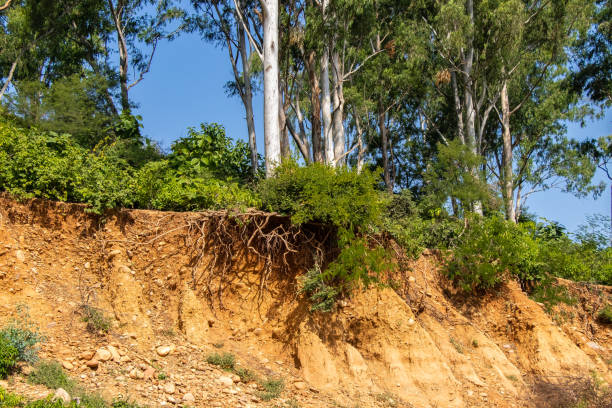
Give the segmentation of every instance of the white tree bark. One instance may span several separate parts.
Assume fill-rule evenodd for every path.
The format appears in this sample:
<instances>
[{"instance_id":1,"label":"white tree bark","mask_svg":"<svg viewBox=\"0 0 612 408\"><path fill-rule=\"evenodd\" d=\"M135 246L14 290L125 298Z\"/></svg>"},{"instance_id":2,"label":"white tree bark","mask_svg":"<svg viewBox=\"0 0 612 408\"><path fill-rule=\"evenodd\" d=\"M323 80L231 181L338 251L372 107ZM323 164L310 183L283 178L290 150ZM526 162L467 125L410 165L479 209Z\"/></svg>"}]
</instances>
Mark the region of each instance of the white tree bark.
<instances>
[{"instance_id":1,"label":"white tree bark","mask_svg":"<svg viewBox=\"0 0 612 408\"><path fill-rule=\"evenodd\" d=\"M332 76L334 84L333 93L333 134L334 156L334 163L337 165L342 165L345 161L346 142L344 124L344 106L345 102L343 92L344 71L343 71L338 52L334 51L332 55Z\"/></svg>"},{"instance_id":2,"label":"white tree bark","mask_svg":"<svg viewBox=\"0 0 612 408\"><path fill-rule=\"evenodd\" d=\"M262 0L264 15L263 27L264 35L264 126L265 158L266 176L270 177L281 159L279 108L280 107L278 49L279 43L278 39L279 35L278 26L279 9L278 0Z\"/></svg>"},{"instance_id":3,"label":"white tree bark","mask_svg":"<svg viewBox=\"0 0 612 408\"><path fill-rule=\"evenodd\" d=\"M476 131L475 126L476 114L475 103L473 94L474 90L472 74L474 55L474 49L473 40L470 36L468 43L467 52L463 59L465 84L465 96L464 100L466 119L466 130L467 142L473 153L479 155L479 150L476 144ZM467 0L466 6L468 15L472 24L474 24L474 19L473 0ZM474 212L479 215L483 215L482 203L479 201L474 202ZM477 178L478 169L474 168L472 171Z\"/></svg>"},{"instance_id":4,"label":"white tree bark","mask_svg":"<svg viewBox=\"0 0 612 408\"><path fill-rule=\"evenodd\" d=\"M505 202L506 218L511 222L516 223L516 219L514 203L513 173L512 140L510 130L510 112L508 91L507 84L507 80L504 79L501 91L502 123L502 131L503 149L502 156L503 170L502 174L503 192L504 204Z\"/></svg>"},{"instance_id":5,"label":"white tree bark","mask_svg":"<svg viewBox=\"0 0 612 408\"><path fill-rule=\"evenodd\" d=\"M1 102L2 98L11 82L14 74L14 72L18 63L18 60L15 60L12 64L7 78L0 91L0 100Z\"/></svg>"},{"instance_id":6,"label":"white tree bark","mask_svg":"<svg viewBox=\"0 0 612 408\"><path fill-rule=\"evenodd\" d=\"M257 174L258 160L256 137L252 99L252 94L250 68L248 58L244 29L239 25L238 29L239 37L239 45L240 49L244 84L244 92L243 103L245 107L249 145L251 156L251 163L254 175Z\"/></svg>"},{"instance_id":7,"label":"white tree bark","mask_svg":"<svg viewBox=\"0 0 612 408\"><path fill-rule=\"evenodd\" d=\"M321 60L321 107L323 126L323 134L325 149L325 159L327 164L334 165L334 148L332 132L331 94L330 89L329 60L330 49L328 45L325 45ZM324 22L327 17L327 8L330 0L322 0L322 14Z\"/></svg>"}]
</instances>

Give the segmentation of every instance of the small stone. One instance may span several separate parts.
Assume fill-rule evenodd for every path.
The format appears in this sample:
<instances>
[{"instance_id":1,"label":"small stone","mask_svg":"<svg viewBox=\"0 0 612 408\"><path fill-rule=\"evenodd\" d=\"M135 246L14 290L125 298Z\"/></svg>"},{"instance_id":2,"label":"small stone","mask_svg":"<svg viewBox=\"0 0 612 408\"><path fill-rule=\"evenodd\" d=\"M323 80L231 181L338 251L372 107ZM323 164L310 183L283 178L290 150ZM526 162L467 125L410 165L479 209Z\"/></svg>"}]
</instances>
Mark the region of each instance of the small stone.
<instances>
[{"instance_id":1,"label":"small stone","mask_svg":"<svg viewBox=\"0 0 612 408\"><path fill-rule=\"evenodd\" d=\"M95 359L99 361L105 362L111 360L112 356L111 352L104 348L101 348L96 351Z\"/></svg>"},{"instance_id":2,"label":"small stone","mask_svg":"<svg viewBox=\"0 0 612 408\"><path fill-rule=\"evenodd\" d=\"M69 370L73 370L74 367L73 364L67 361L62 361L62 365L64 369Z\"/></svg>"},{"instance_id":3,"label":"small stone","mask_svg":"<svg viewBox=\"0 0 612 408\"><path fill-rule=\"evenodd\" d=\"M99 364L99 363L97 360L93 359L91 360L90 360L85 363L87 367L88 367L94 370L98 368Z\"/></svg>"},{"instance_id":4,"label":"small stone","mask_svg":"<svg viewBox=\"0 0 612 408\"><path fill-rule=\"evenodd\" d=\"M411 317L408 321L408 325L411 326L415 324L415 320L412 318Z\"/></svg>"},{"instance_id":5,"label":"small stone","mask_svg":"<svg viewBox=\"0 0 612 408\"><path fill-rule=\"evenodd\" d=\"M413 283L417 280L412 276L411 275L408 279L408 282Z\"/></svg>"},{"instance_id":6,"label":"small stone","mask_svg":"<svg viewBox=\"0 0 612 408\"><path fill-rule=\"evenodd\" d=\"M183 397L183 402L187 403L191 403L195 402L195 398L193 394L191 393L186 393Z\"/></svg>"},{"instance_id":7,"label":"small stone","mask_svg":"<svg viewBox=\"0 0 612 408\"><path fill-rule=\"evenodd\" d=\"M261 336L263 333L263 329L261 328L257 328L252 332L257 336Z\"/></svg>"},{"instance_id":8,"label":"small stone","mask_svg":"<svg viewBox=\"0 0 612 408\"><path fill-rule=\"evenodd\" d=\"M25 255L23 251L19 250L18 249L15 253L15 256L20 262L24 262L25 260Z\"/></svg>"},{"instance_id":9,"label":"small stone","mask_svg":"<svg viewBox=\"0 0 612 408\"><path fill-rule=\"evenodd\" d=\"M138 369L136 368L132 369L129 374L130 378L135 379L143 379L144 377L144 373Z\"/></svg>"},{"instance_id":10,"label":"small stone","mask_svg":"<svg viewBox=\"0 0 612 408\"><path fill-rule=\"evenodd\" d=\"M175 403L177 402L175 398L169 395L168 395L166 399L167 399L167 401L173 404L177 404Z\"/></svg>"},{"instance_id":11,"label":"small stone","mask_svg":"<svg viewBox=\"0 0 612 408\"><path fill-rule=\"evenodd\" d=\"M170 394L174 394L176 391L176 387L174 383L170 382L165 384L164 383L163 389L165 393Z\"/></svg>"},{"instance_id":12,"label":"small stone","mask_svg":"<svg viewBox=\"0 0 612 408\"><path fill-rule=\"evenodd\" d=\"M468 390L467 393L468 397L469 397L473 396L474 392L472 390Z\"/></svg>"},{"instance_id":13,"label":"small stone","mask_svg":"<svg viewBox=\"0 0 612 408\"><path fill-rule=\"evenodd\" d=\"M241 381L241 380L240 376L236 375L237 374L232 374L231 377L234 383L240 383Z\"/></svg>"},{"instance_id":14,"label":"small stone","mask_svg":"<svg viewBox=\"0 0 612 408\"><path fill-rule=\"evenodd\" d=\"M603 348L598 344L595 342L591 341L586 343L587 346L595 350L603 350Z\"/></svg>"},{"instance_id":15,"label":"small stone","mask_svg":"<svg viewBox=\"0 0 612 408\"><path fill-rule=\"evenodd\" d=\"M86 262L84 265L85 270L86 269L90 269L91 265L90 262Z\"/></svg>"},{"instance_id":16,"label":"small stone","mask_svg":"<svg viewBox=\"0 0 612 408\"><path fill-rule=\"evenodd\" d=\"M159 356L164 357L168 355L169 355L172 350L173 349L169 346L161 346L157 347L156 351Z\"/></svg>"},{"instance_id":17,"label":"small stone","mask_svg":"<svg viewBox=\"0 0 612 408\"><path fill-rule=\"evenodd\" d=\"M56 400L61 400L64 404L68 404L71 402L71 398L67 391L62 388L58 388L54 394L53 398L51 399Z\"/></svg>"},{"instance_id":18,"label":"small stone","mask_svg":"<svg viewBox=\"0 0 612 408\"><path fill-rule=\"evenodd\" d=\"M150 379L154 378L155 370L153 367L149 367L144 371L143 375L143 379L146 381L150 380Z\"/></svg>"},{"instance_id":19,"label":"small stone","mask_svg":"<svg viewBox=\"0 0 612 408\"><path fill-rule=\"evenodd\" d=\"M113 361L117 362L117 363L121 362L121 357L116 347L113 346L108 344L107 349L111 354Z\"/></svg>"},{"instance_id":20,"label":"small stone","mask_svg":"<svg viewBox=\"0 0 612 408\"><path fill-rule=\"evenodd\" d=\"M305 382L299 381L294 383L295 388L299 390L303 390L307 388L307 384Z\"/></svg>"},{"instance_id":21,"label":"small stone","mask_svg":"<svg viewBox=\"0 0 612 408\"><path fill-rule=\"evenodd\" d=\"M217 379L217 381L218 383L224 386L229 386L233 385L234 382L233 382L232 378L226 376L222 376Z\"/></svg>"},{"instance_id":22,"label":"small stone","mask_svg":"<svg viewBox=\"0 0 612 408\"><path fill-rule=\"evenodd\" d=\"M84 360L89 360L93 359L95 353L92 351L86 351L79 354L79 359Z\"/></svg>"}]
</instances>

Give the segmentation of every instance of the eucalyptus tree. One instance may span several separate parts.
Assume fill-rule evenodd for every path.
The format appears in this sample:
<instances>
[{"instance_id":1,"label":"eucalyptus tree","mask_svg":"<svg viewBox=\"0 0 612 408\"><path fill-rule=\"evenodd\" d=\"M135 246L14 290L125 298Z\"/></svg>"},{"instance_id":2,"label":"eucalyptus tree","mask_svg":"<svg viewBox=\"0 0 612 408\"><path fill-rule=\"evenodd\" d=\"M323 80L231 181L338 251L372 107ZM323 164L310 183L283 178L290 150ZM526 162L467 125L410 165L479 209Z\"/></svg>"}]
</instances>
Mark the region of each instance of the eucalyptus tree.
<instances>
[{"instance_id":1,"label":"eucalyptus tree","mask_svg":"<svg viewBox=\"0 0 612 408\"><path fill-rule=\"evenodd\" d=\"M175 19L181 16L181 11L173 7L170 0L108 0L105 11L113 23L119 59L118 70L119 68L120 101L123 112L130 113L129 90L141 82L150 69L159 41L163 39L172 39L181 30L166 31L169 24ZM131 66L136 73L130 79L129 70ZM149 7L155 10L151 15L148 11ZM146 46L149 50L143 51Z\"/></svg>"},{"instance_id":2,"label":"eucalyptus tree","mask_svg":"<svg viewBox=\"0 0 612 408\"><path fill-rule=\"evenodd\" d=\"M231 0L214 1L206 0L191 0L197 14L188 17L188 26L190 30L197 30L205 39L223 47L227 50L233 74L234 80L225 85L229 95L238 95L242 101L245 111L251 162L253 174L257 174L258 158L253 102L253 96L256 83L253 72L261 66L262 35L255 6L253 1L241 0L235 2Z\"/></svg>"}]
</instances>

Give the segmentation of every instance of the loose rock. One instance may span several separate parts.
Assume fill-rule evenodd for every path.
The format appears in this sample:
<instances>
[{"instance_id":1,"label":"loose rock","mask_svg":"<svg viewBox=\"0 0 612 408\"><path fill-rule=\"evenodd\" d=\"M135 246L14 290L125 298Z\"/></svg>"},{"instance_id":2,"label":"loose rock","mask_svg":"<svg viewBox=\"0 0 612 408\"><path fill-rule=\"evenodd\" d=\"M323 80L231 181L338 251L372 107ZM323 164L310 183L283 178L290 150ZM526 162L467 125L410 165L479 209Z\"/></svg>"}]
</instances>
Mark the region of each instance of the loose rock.
<instances>
[{"instance_id":1,"label":"loose rock","mask_svg":"<svg viewBox=\"0 0 612 408\"><path fill-rule=\"evenodd\" d=\"M71 402L71 398L67 391L61 388L58 388L55 393L52 399L55 400L61 400L63 403L68 404Z\"/></svg>"}]
</instances>

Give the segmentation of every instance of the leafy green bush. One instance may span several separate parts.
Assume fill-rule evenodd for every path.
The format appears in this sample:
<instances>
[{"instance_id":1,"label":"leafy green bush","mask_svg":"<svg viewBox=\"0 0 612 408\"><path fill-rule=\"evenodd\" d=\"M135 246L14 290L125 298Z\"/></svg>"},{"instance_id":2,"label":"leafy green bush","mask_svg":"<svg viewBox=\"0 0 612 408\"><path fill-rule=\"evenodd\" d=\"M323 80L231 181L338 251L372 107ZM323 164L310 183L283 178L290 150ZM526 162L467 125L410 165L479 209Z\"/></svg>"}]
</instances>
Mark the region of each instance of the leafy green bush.
<instances>
[{"instance_id":1,"label":"leafy green bush","mask_svg":"<svg viewBox=\"0 0 612 408\"><path fill-rule=\"evenodd\" d=\"M260 382L260 386L264 389L259 394L259 396L262 400L267 401L271 400L280 396L285 387L283 379L277 379L269 378L266 380Z\"/></svg>"},{"instance_id":2,"label":"leafy green bush","mask_svg":"<svg viewBox=\"0 0 612 408\"><path fill-rule=\"evenodd\" d=\"M367 170L359 173L355 170L344 167L333 167L317 163L302 167L294 162L287 162L279 166L275 171L274 176L263 181L260 185L263 209L290 215L293 223L300 224L311 222L323 223L346 229L364 228L370 225L379 223L385 207L385 198L376 188L377 180L376 174Z\"/></svg>"},{"instance_id":3,"label":"leafy green bush","mask_svg":"<svg viewBox=\"0 0 612 408\"><path fill-rule=\"evenodd\" d=\"M168 157L170 167L177 170L178 175L188 176L202 172L211 174L216 178L228 181L243 182L252 180L261 174L254 175L250 159L250 150L247 144L239 140L235 142L226 136L224 128L220 124L212 123L210 124L201 124L199 130L189 127L187 136L176 141L172 145L172 152Z\"/></svg>"},{"instance_id":4,"label":"leafy green bush","mask_svg":"<svg viewBox=\"0 0 612 408\"><path fill-rule=\"evenodd\" d=\"M44 337L40 335L35 324L30 321L27 307L21 305L16 306L18 317L10 321L7 326L0 330L0 338L6 341L18 351L17 360L31 363L36 362L38 349L37 344L44 340Z\"/></svg>"},{"instance_id":5,"label":"leafy green bush","mask_svg":"<svg viewBox=\"0 0 612 408\"><path fill-rule=\"evenodd\" d=\"M395 195L389 205L383 223L383 227L404 250L407 255L412 258L418 257L424 249L448 249L454 244L464 227L463 221L448 216L444 208L429 207L426 202L416 203L412 198L412 193L408 190L404 190L399 194Z\"/></svg>"},{"instance_id":6,"label":"leafy green bush","mask_svg":"<svg viewBox=\"0 0 612 408\"><path fill-rule=\"evenodd\" d=\"M5 379L13 369L17 363L19 354L17 349L9 342L4 338L0 336L0 379Z\"/></svg>"},{"instance_id":7,"label":"leafy green bush","mask_svg":"<svg viewBox=\"0 0 612 408\"><path fill-rule=\"evenodd\" d=\"M216 365L227 371L232 371L235 366L235 356L230 353L225 353L221 354L217 353L214 353L206 357L208 358L205 360L210 364Z\"/></svg>"},{"instance_id":8,"label":"leafy green bush","mask_svg":"<svg viewBox=\"0 0 612 408\"><path fill-rule=\"evenodd\" d=\"M101 148L95 152L91 153L77 145L69 135L59 135L51 132L42 134L34 129L28 130L20 129L5 123L0 123L0 189L23 198L38 197L64 201L83 202L91 205L90 212L101 213L104 209L130 205L131 172L127 163L108 153L108 148Z\"/></svg>"},{"instance_id":9,"label":"leafy green bush","mask_svg":"<svg viewBox=\"0 0 612 408\"><path fill-rule=\"evenodd\" d=\"M109 331L111 327L111 322L109 318L105 316L104 312L97 308L87 305L81 305L82 320L87 323L87 329L91 332L95 333L99 332L103 332L105 333Z\"/></svg>"},{"instance_id":10,"label":"leafy green bush","mask_svg":"<svg viewBox=\"0 0 612 408\"><path fill-rule=\"evenodd\" d=\"M199 173L187 174L185 170L180 172L172 168L167 160L165 160L146 164L136 175L136 202L139 207L152 209L184 211L210 209L238 208L242 209L259 206L259 201L255 193L247 187L240 186L237 182L216 179L211 174L201 171Z\"/></svg>"},{"instance_id":11,"label":"leafy green bush","mask_svg":"<svg viewBox=\"0 0 612 408\"><path fill-rule=\"evenodd\" d=\"M310 311L329 312L333 310L336 301L338 297L349 294L360 285L366 288L372 284L381 282L380 274L393 268L390 255L381 245L370 249L366 237L359 237L347 230L340 230L338 240L340 251L337 257L327 265L325 269L321 271L320 262L315 262L314 267L309 270L301 280L300 292L308 295L311 305Z\"/></svg>"},{"instance_id":12,"label":"leafy green bush","mask_svg":"<svg viewBox=\"0 0 612 408\"><path fill-rule=\"evenodd\" d=\"M23 399L16 395L8 392L1 387L0 388L0 407L6 408L10 408L23 407Z\"/></svg>"},{"instance_id":13,"label":"leafy green bush","mask_svg":"<svg viewBox=\"0 0 612 408\"><path fill-rule=\"evenodd\" d=\"M34 370L28 377L28 381L33 384L38 384L46 386L48 388L53 389L62 388L69 392L70 392L75 388L76 384L64 371L61 365L55 361L42 361L37 364Z\"/></svg>"},{"instance_id":14,"label":"leafy green bush","mask_svg":"<svg viewBox=\"0 0 612 408\"><path fill-rule=\"evenodd\" d=\"M305 293L309 298L311 305L310 310L313 312L317 311L326 312L331 312L340 293L340 290L334 286L328 284L324 281L322 272L318 263L316 263L301 279L301 284L300 293Z\"/></svg>"},{"instance_id":15,"label":"leafy green bush","mask_svg":"<svg viewBox=\"0 0 612 408\"><path fill-rule=\"evenodd\" d=\"M533 281L542 279L541 264L538 259L539 249L537 242L532 238L527 227L522 225L515 225L495 216L488 218L474 217L469 220L469 225L456 247L447 255L445 268L448 275L459 286L464 290L473 292L493 288L513 275L524 281Z\"/></svg>"}]
</instances>

